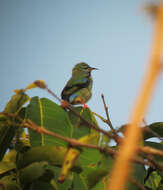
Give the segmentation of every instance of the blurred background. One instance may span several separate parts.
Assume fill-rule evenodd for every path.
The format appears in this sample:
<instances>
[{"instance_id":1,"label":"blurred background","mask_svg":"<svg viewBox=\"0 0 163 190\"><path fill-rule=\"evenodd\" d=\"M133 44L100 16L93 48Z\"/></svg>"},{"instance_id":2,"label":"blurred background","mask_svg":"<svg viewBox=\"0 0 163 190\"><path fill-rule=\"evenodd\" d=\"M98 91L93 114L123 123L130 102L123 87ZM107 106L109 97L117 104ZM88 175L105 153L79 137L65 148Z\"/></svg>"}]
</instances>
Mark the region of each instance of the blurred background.
<instances>
[{"instance_id":1,"label":"blurred background","mask_svg":"<svg viewBox=\"0 0 163 190\"><path fill-rule=\"evenodd\" d=\"M92 0L11 0L0 0L0 92L0 111L2 111L7 102L13 94L13 90L26 87L27 85L35 80L42 79L47 83L49 88L55 92L59 96L68 79L70 78L72 69L76 63L85 62L92 66L100 69L92 72L94 82L93 87L93 95L91 99L87 104L94 112L105 116L101 95L103 93L108 106L111 119L114 126L117 127L127 122L135 99L139 91L140 87L150 56L153 39L153 23L143 10L144 4L152 1L146 0L128 0L124 1ZM163 88L162 77L159 81L147 114L145 117L147 123L163 120L163 105L162 107ZM28 92L28 95L33 96L46 97L58 103L54 98L41 89L34 89ZM103 123L101 127L105 127Z\"/></svg>"}]
</instances>

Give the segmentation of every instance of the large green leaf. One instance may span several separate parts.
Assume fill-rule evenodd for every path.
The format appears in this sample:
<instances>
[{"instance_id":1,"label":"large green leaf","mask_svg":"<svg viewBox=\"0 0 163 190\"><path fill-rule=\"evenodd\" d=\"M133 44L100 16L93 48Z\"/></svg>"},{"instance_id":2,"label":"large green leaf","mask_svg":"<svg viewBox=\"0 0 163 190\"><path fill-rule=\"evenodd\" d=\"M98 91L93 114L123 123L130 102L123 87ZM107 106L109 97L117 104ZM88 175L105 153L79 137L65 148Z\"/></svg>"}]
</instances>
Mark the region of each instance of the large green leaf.
<instances>
[{"instance_id":1,"label":"large green leaf","mask_svg":"<svg viewBox=\"0 0 163 190\"><path fill-rule=\"evenodd\" d=\"M74 128L72 137L77 139L89 134L93 132L95 132L99 135L100 134L93 130L92 131L90 127L86 126L86 124L81 121L80 118L79 118L70 111L68 111L68 114L72 124L73 124ZM85 109L84 108L79 106L80 107L75 107L73 108L74 110L75 111L81 115L84 119L93 124L97 126L97 122L93 114L89 108Z\"/></svg>"},{"instance_id":2,"label":"large green leaf","mask_svg":"<svg viewBox=\"0 0 163 190\"><path fill-rule=\"evenodd\" d=\"M1 161L3 157L10 144L12 140L15 135L16 131L16 127L14 125L15 119L11 119L6 116L5 116L2 114L0 114L0 151L0 159ZM24 104L29 100L29 97L23 92L13 95L11 99L7 104L4 110L4 112L9 113L18 113L21 109Z\"/></svg>"},{"instance_id":3,"label":"large green leaf","mask_svg":"<svg viewBox=\"0 0 163 190\"><path fill-rule=\"evenodd\" d=\"M55 103L50 100L43 98L39 99L38 97L33 97L35 98L32 98L30 103L26 110L26 119L30 119L38 125L43 128L45 128L51 131L67 137L71 137L73 128L71 123L66 112L59 106ZM30 141L32 146L36 146L53 145L65 146L67 143L61 140L48 135L40 134L37 133L30 129L29 131L30 137Z\"/></svg>"},{"instance_id":4,"label":"large green leaf","mask_svg":"<svg viewBox=\"0 0 163 190\"><path fill-rule=\"evenodd\" d=\"M156 137L156 135L154 133L158 134L159 136L163 137L163 122L156 122L149 125L148 126L144 127L144 132L143 132L143 135L145 140L153 137ZM151 129L153 132L155 132L153 133L150 131ZM147 129L149 128L150 130Z\"/></svg>"},{"instance_id":5,"label":"large green leaf","mask_svg":"<svg viewBox=\"0 0 163 190\"><path fill-rule=\"evenodd\" d=\"M97 155L95 154L89 157L89 159L84 159L86 160L82 161L82 169L83 169L82 173L81 173L74 178L73 184L77 184L78 183L83 184L80 186L84 188L82 189L91 190L89 189L95 190L99 190L104 189L105 184L104 182L104 178L108 175L112 168L113 164L113 160L110 156L100 153L99 154L101 155ZM77 187L79 190L83 188Z\"/></svg>"},{"instance_id":6,"label":"large green leaf","mask_svg":"<svg viewBox=\"0 0 163 190\"><path fill-rule=\"evenodd\" d=\"M27 151L25 153L19 154L17 161L17 165L18 169L23 168L28 165L34 162L37 162L46 161L51 165L57 166L61 166L61 165L63 162L64 157L65 153L68 150L64 147L50 146L43 146L38 147L33 147L31 148ZM78 160L75 165L76 169L79 169L80 171L80 164Z\"/></svg>"}]
</instances>

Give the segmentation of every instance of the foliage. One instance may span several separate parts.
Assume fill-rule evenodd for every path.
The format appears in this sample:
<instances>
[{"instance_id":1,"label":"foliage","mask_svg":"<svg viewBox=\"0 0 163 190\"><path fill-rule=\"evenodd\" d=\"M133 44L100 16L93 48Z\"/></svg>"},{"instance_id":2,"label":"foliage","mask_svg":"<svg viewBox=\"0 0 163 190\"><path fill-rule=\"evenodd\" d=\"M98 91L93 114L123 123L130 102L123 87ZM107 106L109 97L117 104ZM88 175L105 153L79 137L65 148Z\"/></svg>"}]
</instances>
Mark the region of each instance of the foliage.
<instances>
[{"instance_id":1,"label":"foliage","mask_svg":"<svg viewBox=\"0 0 163 190\"><path fill-rule=\"evenodd\" d=\"M99 190L106 189L106 186L109 175L114 163L114 155L105 151L106 147L116 151L118 145L112 147L108 137L94 129L89 128L82 120L67 109L63 108L47 98L41 98L35 97L31 98L29 104L24 106L24 105L29 99L29 98L24 91L18 91L11 99L6 106L4 110L0 115L0 190L21 190L43 189L50 190L86 190L90 189L95 190ZM129 180L128 189L136 190L145 185L148 189L161 190L163 181L163 177L162 172L159 167L146 166L142 162L138 163L133 163L133 170L131 178L134 180ZM163 137L163 122L159 122L144 127L144 129L148 127L151 131L144 130L144 141L143 145L147 145L156 149L162 150L162 144L150 142L149 139L154 136L153 131ZM72 108L83 118L93 125L99 127L92 111L88 108L79 107L81 106ZM69 139L70 142L63 139L48 135L41 130L49 131ZM70 143L75 138L77 142L95 146L95 148L84 146L74 146ZM162 156L154 155L151 159L155 163L162 165ZM148 158L149 155L144 153L139 155L143 161ZM32 129L32 123L37 126L37 130ZM32 121L30 129L28 121ZM111 130L109 134L113 134ZM27 126L28 130L25 129Z\"/></svg>"}]
</instances>

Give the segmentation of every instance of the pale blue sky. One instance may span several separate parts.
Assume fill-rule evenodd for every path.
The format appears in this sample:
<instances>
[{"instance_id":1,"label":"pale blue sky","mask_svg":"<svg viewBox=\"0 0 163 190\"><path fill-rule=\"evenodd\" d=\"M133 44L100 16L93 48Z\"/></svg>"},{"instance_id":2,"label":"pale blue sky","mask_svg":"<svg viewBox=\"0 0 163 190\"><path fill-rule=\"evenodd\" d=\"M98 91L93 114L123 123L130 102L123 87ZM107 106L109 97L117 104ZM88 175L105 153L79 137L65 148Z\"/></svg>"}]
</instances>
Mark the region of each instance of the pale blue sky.
<instances>
[{"instance_id":1,"label":"pale blue sky","mask_svg":"<svg viewBox=\"0 0 163 190\"><path fill-rule=\"evenodd\" d=\"M118 126L127 122L132 106L140 85L144 71L148 62L152 39L152 24L149 19L141 10L144 1L140 0L113 1L105 0L7 0L0 0L0 85L1 89L0 104L1 112L7 102L13 94L13 89L22 88L37 79L44 79L48 85L50 89L59 95L66 82L71 75L72 67L79 62L87 62L90 66L100 68L92 73L94 82L92 99L87 103L92 110L100 114L104 115L104 110L100 95L104 93L107 102L109 106L113 125ZM148 123L156 121L163 121L163 115L162 100L163 94L161 79L157 88L146 119ZM38 88L27 93L31 96L47 97L55 101L52 97Z\"/></svg>"}]
</instances>

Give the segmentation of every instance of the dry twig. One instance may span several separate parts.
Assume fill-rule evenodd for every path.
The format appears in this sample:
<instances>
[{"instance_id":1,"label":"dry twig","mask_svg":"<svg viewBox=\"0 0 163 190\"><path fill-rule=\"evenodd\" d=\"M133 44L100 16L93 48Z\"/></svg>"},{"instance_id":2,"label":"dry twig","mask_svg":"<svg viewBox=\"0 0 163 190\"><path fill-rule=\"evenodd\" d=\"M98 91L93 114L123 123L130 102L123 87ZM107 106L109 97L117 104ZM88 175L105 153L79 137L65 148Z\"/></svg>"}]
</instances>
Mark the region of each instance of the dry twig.
<instances>
[{"instance_id":1,"label":"dry twig","mask_svg":"<svg viewBox=\"0 0 163 190\"><path fill-rule=\"evenodd\" d=\"M107 119L106 122L109 126L113 132L115 136L118 136L115 129L114 128L111 121L109 116L108 107L106 105L105 98L104 100L104 95L103 94L101 95L104 106L105 111Z\"/></svg>"}]
</instances>

